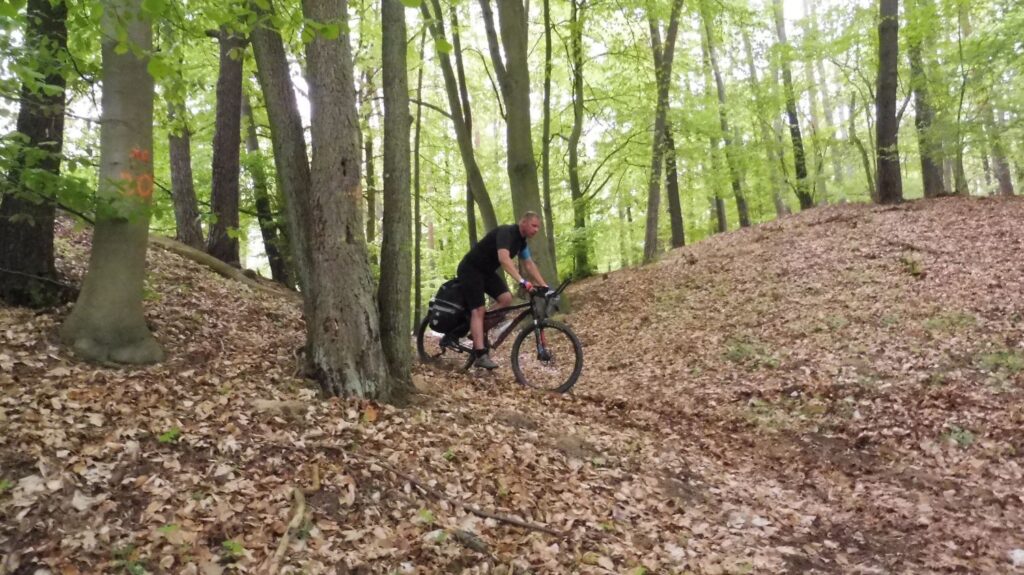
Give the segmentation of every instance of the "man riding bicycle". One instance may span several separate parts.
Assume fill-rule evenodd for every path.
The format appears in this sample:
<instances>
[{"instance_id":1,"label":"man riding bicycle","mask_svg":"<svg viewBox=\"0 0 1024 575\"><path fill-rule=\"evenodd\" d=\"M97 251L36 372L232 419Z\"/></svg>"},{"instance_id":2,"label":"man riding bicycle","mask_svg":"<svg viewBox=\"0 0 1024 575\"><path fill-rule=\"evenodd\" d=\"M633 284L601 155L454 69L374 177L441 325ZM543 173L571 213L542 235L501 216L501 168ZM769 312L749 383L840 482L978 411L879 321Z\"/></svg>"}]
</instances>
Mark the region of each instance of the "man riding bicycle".
<instances>
[{"instance_id":1,"label":"man riding bicycle","mask_svg":"<svg viewBox=\"0 0 1024 575\"><path fill-rule=\"evenodd\" d=\"M526 211L516 224L498 226L485 235L464 257L459 264L457 274L468 307L471 311L470 330L473 343L473 366L491 369L499 367L489 356L484 340L485 293L496 301L492 309L504 308L511 304L512 297L508 287L498 269L503 269L529 293L534 286L521 275L511 258L518 256L525 269L541 288L547 286L531 256L527 243L540 229L540 216L534 212Z\"/></svg>"}]
</instances>

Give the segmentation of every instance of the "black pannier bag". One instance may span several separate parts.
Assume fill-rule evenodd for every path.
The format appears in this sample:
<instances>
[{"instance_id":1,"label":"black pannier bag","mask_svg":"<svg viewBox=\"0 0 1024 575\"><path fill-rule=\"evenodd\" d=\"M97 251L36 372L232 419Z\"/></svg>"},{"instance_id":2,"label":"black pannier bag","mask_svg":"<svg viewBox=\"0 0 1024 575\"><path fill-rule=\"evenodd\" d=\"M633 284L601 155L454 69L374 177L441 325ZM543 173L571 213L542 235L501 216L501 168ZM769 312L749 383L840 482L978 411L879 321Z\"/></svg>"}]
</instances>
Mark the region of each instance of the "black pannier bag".
<instances>
[{"instance_id":1,"label":"black pannier bag","mask_svg":"<svg viewBox=\"0 0 1024 575\"><path fill-rule=\"evenodd\" d=\"M436 294L430 301L428 310L429 316L429 326L433 331L453 337L463 337L469 330L469 315L460 283L456 278L448 281L441 285Z\"/></svg>"}]
</instances>

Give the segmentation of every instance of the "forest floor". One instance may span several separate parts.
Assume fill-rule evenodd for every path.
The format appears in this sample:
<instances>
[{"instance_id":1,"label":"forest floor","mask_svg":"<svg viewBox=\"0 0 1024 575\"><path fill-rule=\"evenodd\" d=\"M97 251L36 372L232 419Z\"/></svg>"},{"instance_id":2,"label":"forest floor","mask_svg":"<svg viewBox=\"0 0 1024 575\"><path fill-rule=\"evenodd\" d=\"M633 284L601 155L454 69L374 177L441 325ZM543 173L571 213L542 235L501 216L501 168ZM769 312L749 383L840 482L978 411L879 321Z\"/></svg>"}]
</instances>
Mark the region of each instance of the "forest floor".
<instances>
[{"instance_id":1,"label":"forest floor","mask_svg":"<svg viewBox=\"0 0 1024 575\"><path fill-rule=\"evenodd\" d=\"M350 399L321 401L296 372L303 335L296 304L255 292L161 249L151 249L146 290L148 320L169 355L165 363L139 370L79 364L57 343L56 331L69 307L42 313L0 307L0 573L273 573L571 573L1024 573L1024 199L943 199L886 207L851 205L820 208L669 252L656 264L595 277L569 288L575 311L566 317L585 343L586 367L573 393L553 396L517 387L507 364L489 377L415 369L416 402L403 410ZM61 269L74 279L83 273L89 240L66 230L58 240ZM529 528L484 515L518 517Z\"/></svg>"}]
</instances>

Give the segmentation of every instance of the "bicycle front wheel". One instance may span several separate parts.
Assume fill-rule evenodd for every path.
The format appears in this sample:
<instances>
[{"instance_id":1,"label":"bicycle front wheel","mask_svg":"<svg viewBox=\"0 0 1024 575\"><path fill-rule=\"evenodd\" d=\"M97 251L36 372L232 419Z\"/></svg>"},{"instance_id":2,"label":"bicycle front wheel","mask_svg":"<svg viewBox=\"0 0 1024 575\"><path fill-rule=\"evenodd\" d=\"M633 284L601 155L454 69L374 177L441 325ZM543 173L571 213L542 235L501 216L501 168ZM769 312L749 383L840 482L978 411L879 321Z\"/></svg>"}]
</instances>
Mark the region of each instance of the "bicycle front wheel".
<instances>
[{"instance_id":1,"label":"bicycle front wheel","mask_svg":"<svg viewBox=\"0 0 1024 575\"><path fill-rule=\"evenodd\" d=\"M517 336L513 344L511 364L516 379L521 385L554 392L564 393L571 389L579 377L583 367L583 352L581 343L570 327L560 322L548 319L544 319L534 324L527 325Z\"/></svg>"}]
</instances>

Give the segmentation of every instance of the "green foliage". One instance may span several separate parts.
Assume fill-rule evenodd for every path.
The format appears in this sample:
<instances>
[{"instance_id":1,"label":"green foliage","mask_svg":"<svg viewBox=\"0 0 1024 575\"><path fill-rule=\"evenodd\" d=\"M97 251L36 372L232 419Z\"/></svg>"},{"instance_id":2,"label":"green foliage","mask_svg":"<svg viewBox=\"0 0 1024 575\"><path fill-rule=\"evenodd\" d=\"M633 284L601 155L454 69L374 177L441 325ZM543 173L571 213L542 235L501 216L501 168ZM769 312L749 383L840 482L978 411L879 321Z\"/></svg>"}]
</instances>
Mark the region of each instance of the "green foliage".
<instances>
[{"instance_id":1,"label":"green foliage","mask_svg":"<svg viewBox=\"0 0 1024 575\"><path fill-rule=\"evenodd\" d=\"M1004 372L1012 375L1024 371L1024 353L1017 350L1008 349L984 354L980 358L980 367L986 371L995 372Z\"/></svg>"},{"instance_id":2,"label":"green foliage","mask_svg":"<svg viewBox=\"0 0 1024 575\"><path fill-rule=\"evenodd\" d=\"M938 314L926 320L924 324L925 328L930 331L937 332L952 333L965 328L969 328L976 325L976 318L968 313L960 312L947 312Z\"/></svg>"},{"instance_id":3,"label":"green foliage","mask_svg":"<svg viewBox=\"0 0 1024 575\"><path fill-rule=\"evenodd\" d=\"M764 344L753 339L744 337L730 337L727 341L727 346L723 356L728 360L738 364L748 365L755 368L759 367L778 368L779 360L767 348Z\"/></svg>"},{"instance_id":4,"label":"green foliage","mask_svg":"<svg viewBox=\"0 0 1024 575\"><path fill-rule=\"evenodd\" d=\"M15 486L14 482L8 479L4 478L5 479L0 479L0 495L2 495Z\"/></svg>"},{"instance_id":5,"label":"green foliage","mask_svg":"<svg viewBox=\"0 0 1024 575\"><path fill-rule=\"evenodd\" d=\"M165 444L176 443L180 438L183 432L177 427L172 427L171 429L161 434L157 438L158 442Z\"/></svg>"},{"instance_id":6,"label":"green foliage","mask_svg":"<svg viewBox=\"0 0 1024 575\"><path fill-rule=\"evenodd\" d=\"M244 557L246 550L242 544L232 539L222 541L222 547L230 559L238 559Z\"/></svg>"},{"instance_id":7,"label":"green foliage","mask_svg":"<svg viewBox=\"0 0 1024 575\"><path fill-rule=\"evenodd\" d=\"M946 435L947 438L961 448L966 448L973 444L975 440L975 436L971 431L955 425L951 425Z\"/></svg>"}]
</instances>

